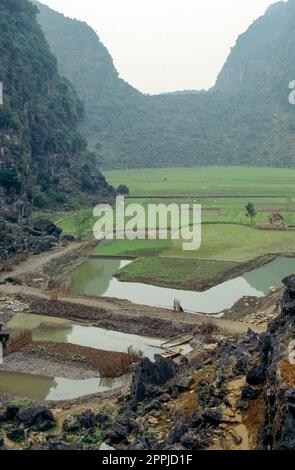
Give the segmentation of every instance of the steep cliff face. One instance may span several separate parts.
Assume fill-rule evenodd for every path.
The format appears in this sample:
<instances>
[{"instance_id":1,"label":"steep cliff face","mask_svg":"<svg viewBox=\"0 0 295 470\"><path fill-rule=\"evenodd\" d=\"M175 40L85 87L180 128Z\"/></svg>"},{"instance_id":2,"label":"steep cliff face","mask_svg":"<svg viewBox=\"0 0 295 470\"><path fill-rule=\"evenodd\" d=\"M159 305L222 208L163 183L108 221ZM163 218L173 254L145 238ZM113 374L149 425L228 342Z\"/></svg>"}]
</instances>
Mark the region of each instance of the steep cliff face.
<instances>
[{"instance_id":1,"label":"steep cliff face","mask_svg":"<svg viewBox=\"0 0 295 470\"><path fill-rule=\"evenodd\" d=\"M56 59L50 51L43 34L36 20L37 8L26 0L0 0L0 79L3 84L3 103L0 108L0 206L23 204L28 206L33 205L41 207L69 203L73 198L81 200L93 199L112 195L112 190L107 184L103 176L95 169L93 157L87 150L86 143L76 130L83 116L83 107L72 85L58 74Z\"/></svg>"},{"instance_id":2,"label":"steep cliff face","mask_svg":"<svg viewBox=\"0 0 295 470\"><path fill-rule=\"evenodd\" d=\"M269 448L275 450L294 450L295 446L295 330L295 276L293 275L283 281L286 287L281 306L281 312L277 319L269 325L267 334L263 337L262 347L263 359L261 365L261 369L262 373L265 377L264 386L265 408L265 420L261 430L260 439L259 443L261 448Z\"/></svg>"},{"instance_id":3,"label":"steep cliff face","mask_svg":"<svg viewBox=\"0 0 295 470\"><path fill-rule=\"evenodd\" d=\"M225 109L233 111L226 116L232 133L238 134L238 143L244 143L244 148L240 145L241 155L247 150L249 162L256 160L259 165L264 162L268 165L279 166L295 166L295 160L295 120L295 107L290 105L289 98L290 92L289 85L295 76L294 58L295 42L294 28L295 24L295 0L290 0L286 2L279 2L273 5L267 10L266 14L253 23L247 31L239 37L218 77L216 84L212 91L224 96Z\"/></svg>"},{"instance_id":4,"label":"steep cliff face","mask_svg":"<svg viewBox=\"0 0 295 470\"><path fill-rule=\"evenodd\" d=\"M286 102L286 90L290 81L294 79L294 66L292 62L295 40L294 30L295 18L295 0L288 0L287 2L281 1L269 7L265 14L254 22L245 33L240 35L217 79L215 86L216 90L229 93L240 92L245 94L250 92L253 94L267 96L271 93L277 92L277 97L282 96Z\"/></svg>"},{"instance_id":5,"label":"steep cliff face","mask_svg":"<svg viewBox=\"0 0 295 470\"><path fill-rule=\"evenodd\" d=\"M39 21L66 77L74 83L80 95L86 103L86 118L81 129L97 156L97 160L105 167L153 167L222 164L246 164L262 166L295 166L295 137L294 117L295 107L290 105L288 98L290 91L288 87L290 81L295 80L294 53L295 1L276 3L244 33L240 36L219 76L215 86L210 92L165 94L157 96L144 96L118 78L110 56L93 31L86 24L71 20L40 5Z\"/></svg>"}]
</instances>

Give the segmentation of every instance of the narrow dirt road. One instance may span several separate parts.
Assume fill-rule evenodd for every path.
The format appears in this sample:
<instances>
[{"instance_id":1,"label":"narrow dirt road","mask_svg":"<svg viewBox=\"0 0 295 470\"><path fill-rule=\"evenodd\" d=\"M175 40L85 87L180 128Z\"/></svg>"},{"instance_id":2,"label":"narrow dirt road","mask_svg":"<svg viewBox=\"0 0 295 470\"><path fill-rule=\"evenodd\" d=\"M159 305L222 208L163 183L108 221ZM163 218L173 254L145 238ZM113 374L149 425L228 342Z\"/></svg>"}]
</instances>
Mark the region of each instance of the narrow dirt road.
<instances>
[{"instance_id":1,"label":"narrow dirt road","mask_svg":"<svg viewBox=\"0 0 295 470\"><path fill-rule=\"evenodd\" d=\"M15 265L12 273L0 273L0 282L9 277L16 277L30 273L35 273L43 269L46 264L56 259L61 258L73 252L77 251L82 248L85 244L76 242L69 245L69 246L52 251L46 252L38 255L34 255L30 256L27 260L20 263L19 265Z\"/></svg>"},{"instance_id":2,"label":"narrow dirt road","mask_svg":"<svg viewBox=\"0 0 295 470\"><path fill-rule=\"evenodd\" d=\"M242 334L246 332L250 326L257 334L265 330L264 326L255 326L242 322L238 321L215 318L211 316L201 314L179 313L172 310L158 308L135 304L124 300L103 298L93 298L69 296L67 297L60 297L58 302L53 303L54 309L59 310L59 303L85 307L92 307L98 311L102 310L108 314L112 314L117 317L120 316L123 320L133 318L133 320L143 318L141 317L150 318L152 321L157 319L166 320L176 324L185 324L195 326L201 325L205 323L213 323L226 332L230 334ZM0 288L0 296L13 296L20 294L29 300L32 298L38 299L49 300L49 294L38 289L26 286L1 285ZM169 330L166 335L169 336Z\"/></svg>"}]
</instances>

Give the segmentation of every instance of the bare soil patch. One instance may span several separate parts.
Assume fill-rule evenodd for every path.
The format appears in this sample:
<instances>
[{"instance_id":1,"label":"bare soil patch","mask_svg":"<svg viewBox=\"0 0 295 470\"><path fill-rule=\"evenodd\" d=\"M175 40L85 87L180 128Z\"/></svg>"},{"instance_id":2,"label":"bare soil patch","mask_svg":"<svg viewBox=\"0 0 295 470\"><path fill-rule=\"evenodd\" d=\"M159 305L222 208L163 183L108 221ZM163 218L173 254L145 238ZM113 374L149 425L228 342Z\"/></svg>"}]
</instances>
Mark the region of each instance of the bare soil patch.
<instances>
[{"instance_id":1,"label":"bare soil patch","mask_svg":"<svg viewBox=\"0 0 295 470\"><path fill-rule=\"evenodd\" d=\"M97 371L101 377L118 377L131 368L134 361L134 358L125 353L107 351L65 343L43 342L33 342L21 348L21 351L40 358L50 358L59 361L66 362L71 365L76 364L85 365Z\"/></svg>"}]
</instances>

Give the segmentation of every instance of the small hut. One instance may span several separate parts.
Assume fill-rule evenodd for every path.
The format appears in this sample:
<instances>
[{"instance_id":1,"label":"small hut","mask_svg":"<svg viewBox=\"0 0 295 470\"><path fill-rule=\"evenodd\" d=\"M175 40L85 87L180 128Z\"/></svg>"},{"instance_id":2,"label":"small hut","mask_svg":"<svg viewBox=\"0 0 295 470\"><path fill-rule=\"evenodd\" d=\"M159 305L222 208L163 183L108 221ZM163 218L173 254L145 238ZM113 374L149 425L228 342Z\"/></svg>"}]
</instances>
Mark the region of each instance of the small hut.
<instances>
[{"instance_id":1,"label":"small hut","mask_svg":"<svg viewBox=\"0 0 295 470\"><path fill-rule=\"evenodd\" d=\"M278 212L274 212L270 217L269 220L269 224L274 228L286 228L285 223L284 217Z\"/></svg>"}]
</instances>

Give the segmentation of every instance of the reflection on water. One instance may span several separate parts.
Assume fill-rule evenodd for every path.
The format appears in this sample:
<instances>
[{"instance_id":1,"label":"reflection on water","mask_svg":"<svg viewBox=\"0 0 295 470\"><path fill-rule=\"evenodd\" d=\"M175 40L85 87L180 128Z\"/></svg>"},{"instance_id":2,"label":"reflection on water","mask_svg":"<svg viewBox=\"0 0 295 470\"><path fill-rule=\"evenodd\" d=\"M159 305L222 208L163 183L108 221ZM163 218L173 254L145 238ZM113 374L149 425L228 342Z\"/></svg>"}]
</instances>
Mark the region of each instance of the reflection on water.
<instances>
[{"instance_id":1,"label":"reflection on water","mask_svg":"<svg viewBox=\"0 0 295 470\"><path fill-rule=\"evenodd\" d=\"M77 398L88 395L111 390L118 388L130 382L130 374L114 379L96 378L81 380L72 380L58 377L54 378L18 373L2 371L0 370L0 393L13 395L38 400L50 400L54 401L63 400L68 400Z\"/></svg>"},{"instance_id":2,"label":"reflection on water","mask_svg":"<svg viewBox=\"0 0 295 470\"><path fill-rule=\"evenodd\" d=\"M266 265L261 267L250 272L244 274L244 279L246 279L248 283L263 293L267 293L270 287L278 287L282 285L283 278L291 274L295 274L295 258L287 257L278 257Z\"/></svg>"},{"instance_id":3,"label":"reflection on water","mask_svg":"<svg viewBox=\"0 0 295 470\"><path fill-rule=\"evenodd\" d=\"M102 259L90 259L71 272L73 283L73 292L78 295L113 297L128 300L134 303L166 308L172 308L174 299L179 298L185 310L197 313L215 314L232 307L241 297L246 296L263 297L270 287L279 286L283 277L295 272L295 258L279 257L262 267L254 270L232 280L220 284L204 292L185 291L160 287L139 283L121 282L112 276L131 261L125 261Z\"/></svg>"},{"instance_id":4,"label":"reflection on water","mask_svg":"<svg viewBox=\"0 0 295 470\"><path fill-rule=\"evenodd\" d=\"M115 273L132 262L133 261L120 260L112 259L102 260L94 258L91 258L73 270L70 274L73 282L72 287L73 291L79 295L102 296L108 291L110 282L113 278L114 273Z\"/></svg>"},{"instance_id":5,"label":"reflection on water","mask_svg":"<svg viewBox=\"0 0 295 470\"><path fill-rule=\"evenodd\" d=\"M153 359L154 355L162 352L160 345L162 341L158 339L128 334L100 328L78 325L66 320L55 322L57 318L23 313L17 313L7 324L7 330L14 335L24 330L32 330L33 341L41 341L64 342L108 351L127 352L128 347L132 345L135 350L141 350L146 357ZM184 349L184 353L189 352L187 345Z\"/></svg>"}]
</instances>

